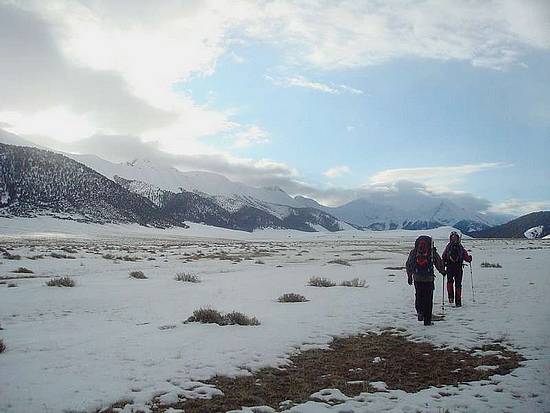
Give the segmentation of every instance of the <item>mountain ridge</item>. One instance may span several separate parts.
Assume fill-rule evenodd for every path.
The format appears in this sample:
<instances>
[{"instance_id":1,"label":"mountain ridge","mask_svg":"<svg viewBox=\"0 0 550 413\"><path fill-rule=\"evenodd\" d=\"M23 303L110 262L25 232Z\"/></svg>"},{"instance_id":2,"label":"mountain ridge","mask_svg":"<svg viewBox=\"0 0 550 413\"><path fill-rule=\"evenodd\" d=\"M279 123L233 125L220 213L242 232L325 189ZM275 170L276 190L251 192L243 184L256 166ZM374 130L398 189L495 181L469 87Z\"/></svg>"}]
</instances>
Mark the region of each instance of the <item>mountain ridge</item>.
<instances>
[{"instance_id":1,"label":"mountain ridge","mask_svg":"<svg viewBox=\"0 0 550 413\"><path fill-rule=\"evenodd\" d=\"M480 231L471 232L467 235L477 238L527 238L526 232L537 227L542 227L538 232L537 230L536 238L543 238L550 235L550 211L540 211L527 214L503 224Z\"/></svg>"},{"instance_id":2,"label":"mountain ridge","mask_svg":"<svg viewBox=\"0 0 550 413\"><path fill-rule=\"evenodd\" d=\"M427 229L448 225L453 226L466 233L481 230L506 222L505 217L471 210L456 204L452 199L420 191L376 192L368 193L339 206L325 206L313 199L301 195L291 196L279 187L255 187L234 181L217 173L202 171L193 171L183 172L171 165L138 157L130 161L115 163L104 159L96 155L63 153L68 157L87 166L112 180L118 177L138 183L153 185L160 189L175 193L188 192L198 194L233 214L246 207L252 211L259 210L277 217L281 222L292 221L295 217L297 209L310 208L321 211L341 221L340 228L348 224L355 228L375 230L402 229ZM0 141L6 139L13 143L37 146L13 134L0 130Z\"/></svg>"}]
</instances>

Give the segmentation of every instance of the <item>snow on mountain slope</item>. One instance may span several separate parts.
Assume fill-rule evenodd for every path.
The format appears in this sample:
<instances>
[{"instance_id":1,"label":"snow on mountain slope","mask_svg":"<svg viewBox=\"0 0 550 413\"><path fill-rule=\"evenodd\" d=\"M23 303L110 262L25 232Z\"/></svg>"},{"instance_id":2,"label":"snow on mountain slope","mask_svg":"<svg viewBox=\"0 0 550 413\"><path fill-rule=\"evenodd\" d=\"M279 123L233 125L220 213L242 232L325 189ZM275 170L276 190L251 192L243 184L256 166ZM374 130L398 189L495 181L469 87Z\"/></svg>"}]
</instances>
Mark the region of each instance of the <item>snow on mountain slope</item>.
<instances>
[{"instance_id":1,"label":"snow on mountain slope","mask_svg":"<svg viewBox=\"0 0 550 413\"><path fill-rule=\"evenodd\" d=\"M301 196L291 197L279 187L264 188L255 188L242 183L232 181L222 175L201 171L183 172L173 167L142 159L131 162L114 164L92 155L68 155L109 177L120 176L126 179L145 182L173 192L189 191L212 197L221 207L230 211L235 211L246 205L263 210L282 219L288 216L292 208L312 208L321 210L351 225L378 230L393 229L427 229L445 225L455 225L464 232L483 229L502 222L497 216L486 215L460 207L451 200L429 194L421 194L417 192L373 193L366 198L360 198L338 207L326 207L312 199Z\"/></svg>"},{"instance_id":2,"label":"snow on mountain slope","mask_svg":"<svg viewBox=\"0 0 550 413\"><path fill-rule=\"evenodd\" d=\"M200 193L218 197L222 199L235 198L245 202L251 198L255 200L273 204L286 205L296 207L301 205L280 188L276 187L266 188L257 188L233 181L220 174L202 171L183 172L171 166L165 165L145 159L138 159L131 162L121 163L113 163L93 155L85 155L73 154L68 156L81 162L112 179L117 175L126 179L145 182L156 186L162 189L177 192L186 191Z\"/></svg>"},{"instance_id":3,"label":"snow on mountain slope","mask_svg":"<svg viewBox=\"0 0 550 413\"><path fill-rule=\"evenodd\" d=\"M542 235L544 230L544 226L540 225L529 229L525 231L524 236L529 239L534 239L541 238Z\"/></svg>"},{"instance_id":4,"label":"snow on mountain slope","mask_svg":"<svg viewBox=\"0 0 550 413\"><path fill-rule=\"evenodd\" d=\"M289 206L269 204L243 196L237 199L223 196L212 197L206 194L186 191L176 192L171 192L141 181L132 181L115 175L114 180L119 184L129 190L150 200L169 216L174 219L195 222L235 229L250 231L260 228L280 228L295 229L310 232L315 231L321 228L325 231L339 231L345 227L338 219L323 211L311 208L294 208Z\"/></svg>"},{"instance_id":5,"label":"snow on mountain slope","mask_svg":"<svg viewBox=\"0 0 550 413\"><path fill-rule=\"evenodd\" d=\"M451 200L429 194L374 193L367 198L360 198L339 207L324 207L323 210L347 222L363 227L377 230L394 229L423 229L437 227L443 225L449 225L454 226L458 224L461 230L468 231L470 227L476 228L486 228L495 224L495 217L487 215L458 206Z\"/></svg>"},{"instance_id":6,"label":"snow on mountain slope","mask_svg":"<svg viewBox=\"0 0 550 413\"><path fill-rule=\"evenodd\" d=\"M0 128L0 143L4 143L4 144L20 146L35 147L39 148L44 149L44 148L15 134L9 132L5 130Z\"/></svg>"},{"instance_id":7,"label":"snow on mountain slope","mask_svg":"<svg viewBox=\"0 0 550 413\"><path fill-rule=\"evenodd\" d=\"M427 229L445 225L452 225L464 232L479 231L508 221L512 217L504 217L493 214L481 213L471 208L460 206L451 198L421 191L415 188L405 186L398 191L374 191L343 205L336 207L327 207L310 198L299 196L292 197L279 187L267 187L257 188L239 182L235 182L222 175L210 172L200 171L183 172L163 162L144 159L136 159L131 162L113 163L94 155L74 154L65 155L84 164L112 180L117 176L133 181L150 184L160 189L178 193L185 191L192 192L208 198L229 212L234 213L246 206L264 211L280 219L287 219L295 208L309 208L323 211L353 226L378 230L393 229ZM13 134L0 130L0 139L18 145L34 145ZM146 191L146 187L140 191L137 187L136 192ZM155 202L149 195L145 196Z\"/></svg>"},{"instance_id":8,"label":"snow on mountain slope","mask_svg":"<svg viewBox=\"0 0 550 413\"><path fill-rule=\"evenodd\" d=\"M51 215L66 219L78 219L88 222L111 223L123 222L164 227L175 225L185 226L182 221L176 221L166 216L148 200L126 189L86 166L60 154L35 148L4 144L0 143L0 217Z\"/></svg>"}]
</instances>

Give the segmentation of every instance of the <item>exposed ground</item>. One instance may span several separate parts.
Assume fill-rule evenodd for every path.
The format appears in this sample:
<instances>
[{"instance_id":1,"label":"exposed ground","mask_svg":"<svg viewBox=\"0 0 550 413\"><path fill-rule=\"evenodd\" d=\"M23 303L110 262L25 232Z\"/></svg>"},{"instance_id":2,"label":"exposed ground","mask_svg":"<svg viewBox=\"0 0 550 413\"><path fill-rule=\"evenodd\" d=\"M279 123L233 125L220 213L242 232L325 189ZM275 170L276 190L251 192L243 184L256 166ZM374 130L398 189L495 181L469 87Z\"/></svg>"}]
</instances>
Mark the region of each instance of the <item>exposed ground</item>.
<instances>
[{"instance_id":1,"label":"exposed ground","mask_svg":"<svg viewBox=\"0 0 550 413\"><path fill-rule=\"evenodd\" d=\"M388 331L379 334L372 333L336 339L332 342L329 349L310 349L291 357L289 365L279 368L263 368L250 375L234 378L219 376L205 382L222 391L224 396L215 396L210 399L191 399L171 405L154 405L152 411L163 412L169 407L181 409L188 413L224 412L239 409L243 406L269 406L275 409L286 408L311 399L316 400L312 395L324 389L337 389L350 398L365 393L371 393L381 390L369 384L384 382L387 389L399 389L412 393L429 388L485 380L494 375L506 375L519 366L524 357L497 343L469 351L454 349L439 349L428 343L418 343L408 340L398 332ZM336 399L328 402L338 404L342 400ZM442 396L446 395L445 391L440 391Z\"/></svg>"}]
</instances>

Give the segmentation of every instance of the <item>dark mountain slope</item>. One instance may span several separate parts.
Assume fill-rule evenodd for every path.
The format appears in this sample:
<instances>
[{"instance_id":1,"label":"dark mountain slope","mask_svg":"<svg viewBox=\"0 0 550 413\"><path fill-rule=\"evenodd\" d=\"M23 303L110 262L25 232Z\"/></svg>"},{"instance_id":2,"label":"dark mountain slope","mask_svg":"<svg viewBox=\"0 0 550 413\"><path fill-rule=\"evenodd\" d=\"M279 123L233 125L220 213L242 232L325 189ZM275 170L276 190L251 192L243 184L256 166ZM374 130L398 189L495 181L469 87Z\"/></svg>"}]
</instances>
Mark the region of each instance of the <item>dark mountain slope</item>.
<instances>
[{"instance_id":1,"label":"dark mountain slope","mask_svg":"<svg viewBox=\"0 0 550 413\"><path fill-rule=\"evenodd\" d=\"M468 234L473 237L482 238L525 238L525 232L532 228L540 226L542 227L542 231L539 237L544 237L550 234L550 211L542 211L532 213L522 216L507 223L479 231L472 232Z\"/></svg>"},{"instance_id":2,"label":"dark mountain slope","mask_svg":"<svg viewBox=\"0 0 550 413\"><path fill-rule=\"evenodd\" d=\"M158 226L184 225L174 219L165 217L159 209L149 200L137 194L133 193L82 164L60 154L34 148L0 144L0 211L1 215L33 216L37 214L74 214L76 219L98 223L119 222Z\"/></svg>"}]
</instances>

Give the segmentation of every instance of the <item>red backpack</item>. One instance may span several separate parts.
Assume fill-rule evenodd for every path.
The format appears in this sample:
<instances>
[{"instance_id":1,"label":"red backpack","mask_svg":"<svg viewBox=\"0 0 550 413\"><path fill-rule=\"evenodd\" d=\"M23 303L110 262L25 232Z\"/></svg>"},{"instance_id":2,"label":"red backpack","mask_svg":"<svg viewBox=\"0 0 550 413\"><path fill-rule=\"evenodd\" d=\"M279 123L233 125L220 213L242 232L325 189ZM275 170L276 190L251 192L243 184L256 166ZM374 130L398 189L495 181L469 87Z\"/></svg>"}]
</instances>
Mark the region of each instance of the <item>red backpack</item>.
<instances>
[{"instance_id":1,"label":"red backpack","mask_svg":"<svg viewBox=\"0 0 550 413\"><path fill-rule=\"evenodd\" d=\"M415 274L422 275L433 275L434 272L433 267L433 245L432 238L428 236L421 236L416 239L415 244Z\"/></svg>"}]
</instances>

